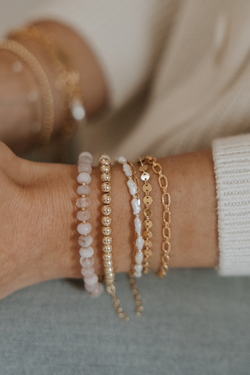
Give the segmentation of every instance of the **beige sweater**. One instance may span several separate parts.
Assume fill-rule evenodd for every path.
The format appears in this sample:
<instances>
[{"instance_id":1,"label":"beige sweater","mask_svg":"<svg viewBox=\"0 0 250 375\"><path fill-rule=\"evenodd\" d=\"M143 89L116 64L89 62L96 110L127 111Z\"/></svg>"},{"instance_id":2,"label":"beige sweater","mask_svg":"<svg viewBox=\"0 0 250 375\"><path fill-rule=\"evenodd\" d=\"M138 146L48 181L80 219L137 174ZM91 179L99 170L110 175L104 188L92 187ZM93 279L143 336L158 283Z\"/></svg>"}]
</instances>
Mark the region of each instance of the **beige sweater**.
<instances>
[{"instance_id":1,"label":"beige sweater","mask_svg":"<svg viewBox=\"0 0 250 375\"><path fill-rule=\"evenodd\" d=\"M91 45L101 63L107 78L111 98L110 109L102 118L88 126L84 133L87 148L96 154L104 150L110 153L113 157L121 154L135 160L139 155L151 153L157 156L181 153L213 147L217 189L220 262L219 271L221 275L250 275L250 133L250 80L250 2L242 0L210 0L206 1L192 0L187 1L167 0L53 0L51 4L36 12L36 18L54 18L70 25L82 35Z\"/></svg>"}]
</instances>

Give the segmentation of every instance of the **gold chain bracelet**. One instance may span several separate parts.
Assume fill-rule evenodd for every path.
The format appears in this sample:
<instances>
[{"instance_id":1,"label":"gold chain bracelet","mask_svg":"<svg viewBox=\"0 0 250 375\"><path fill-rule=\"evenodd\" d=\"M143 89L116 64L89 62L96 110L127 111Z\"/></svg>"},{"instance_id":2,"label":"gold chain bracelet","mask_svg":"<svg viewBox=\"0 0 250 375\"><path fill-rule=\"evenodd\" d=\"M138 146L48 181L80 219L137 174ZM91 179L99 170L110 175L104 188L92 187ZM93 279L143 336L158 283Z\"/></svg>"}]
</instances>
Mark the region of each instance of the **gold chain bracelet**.
<instances>
[{"instance_id":1,"label":"gold chain bracelet","mask_svg":"<svg viewBox=\"0 0 250 375\"><path fill-rule=\"evenodd\" d=\"M149 182L150 176L149 172L147 172L148 166L146 163L146 159L139 159L139 169L142 173L141 178L144 184L142 189L145 194L144 199L143 197L143 202L145 206L143 213L145 218L143 222L145 229L143 233L145 241L144 246L144 252L143 273L148 274L150 270L150 266L152 255L152 243L151 239L152 237L152 233L151 229L153 225L151 218L153 214L153 210L151 209L151 205L153 201L152 197L149 195L152 190L152 186Z\"/></svg>"},{"instance_id":2,"label":"gold chain bracelet","mask_svg":"<svg viewBox=\"0 0 250 375\"><path fill-rule=\"evenodd\" d=\"M170 227L171 219L171 214L170 209L171 199L170 195L167 190L168 188L168 181L167 177L163 174L163 170L161 165L159 163L156 158L148 155L145 159L152 167L153 172L158 176L158 182L162 192L161 200L163 209L162 215L163 225L162 233L163 237L162 248L161 264L159 269L156 274L161 278L165 277L169 268L169 256L171 249L170 239L171 237L171 231Z\"/></svg>"}]
</instances>

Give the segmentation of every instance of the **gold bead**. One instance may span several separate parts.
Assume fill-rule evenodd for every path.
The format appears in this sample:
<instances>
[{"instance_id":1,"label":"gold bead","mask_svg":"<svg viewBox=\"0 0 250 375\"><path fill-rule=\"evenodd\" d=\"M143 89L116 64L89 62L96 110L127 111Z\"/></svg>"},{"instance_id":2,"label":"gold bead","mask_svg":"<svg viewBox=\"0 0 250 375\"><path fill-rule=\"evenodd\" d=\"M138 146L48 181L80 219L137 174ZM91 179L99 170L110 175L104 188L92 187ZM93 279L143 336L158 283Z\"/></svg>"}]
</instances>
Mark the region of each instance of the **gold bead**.
<instances>
[{"instance_id":1,"label":"gold bead","mask_svg":"<svg viewBox=\"0 0 250 375\"><path fill-rule=\"evenodd\" d=\"M109 182L111 179L111 174L109 173L105 173L101 174L101 180L105 182Z\"/></svg>"},{"instance_id":2,"label":"gold bead","mask_svg":"<svg viewBox=\"0 0 250 375\"><path fill-rule=\"evenodd\" d=\"M111 232L111 227L103 227L102 230L102 234L105 236L110 236L110 235L112 231Z\"/></svg>"},{"instance_id":3,"label":"gold bead","mask_svg":"<svg viewBox=\"0 0 250 375\"><path fill-rule=\"evenodd\" d=\"M107 261L112 260L112 253L107 253L109 254L103 254L102 258L103 258L104 261Z\"/></svg>"},{"instance_id":4,"label":"gold bead","mask_svg":"<svg viewBox=\"0 0 250 375\"><path fill-rule=\"evenodd\" d=\"M107 280L108 279L109 281L114 280L115 276L115 275L113 267L107 267L106 270L105 274L106 273L105 279ZM108 271L109 270L111 271Z\"/></svg>"},{"instance_id":5,"label":"gold bead","mask_svg":"<svg viewBox=\"0 0 250 375\"><path fill-rule=\"evenodd\" d=\"M104 261L103 263L104 267L111 267L113 265L113 261L111 260L107 260L109 261Z\"/></svg>"},{"instance_id":6,"label":"gold bead","mask_svg":"<svg viewBox=\"0 0 250 375\"><path fill-rule=\"evenodd\" d=\"M102 241L104 245L111 245L112 243L112 237L108 236L105 236Z\"/></svg>"},{"instance_id":7,"label":"gold bead","mask_svg":"<svg viewBox=\"0 0 250 375\"><path fill-rule=\"evenodd\" d=\"M153 215L153 211L152 210L148 208L149 209L144 209L143 214L144 212L144 217L145 215L148 219L149 218Z\"/></svg>"},{"instance_id":8,"label":"gold bead","mask_svg":"<svg viewBox=\"0 0 250 375\"><path fill-rule=\"evenodd\" d=\"M111 196L108 194L104 194L102 197L102 202L105 204L110 204L111 202Z\"/></svg>"},{"instance_id":9,"label":"gold bead","mask_svg":"<svg viewBox=\"0 0 250 375\"><path fill-rule=\"evenodd\" d=\"M107 216L111 214L112 210L110 206L108 205L106 205L102 207L102 213Z\"/></svg>"},{"instance_id":10,"label":"gold bead","mask_svg":"<svg viewBox=\"0 0 250 375\"><path fill-rule=\"evenodd\" d=\"M112 253L112 245L105 245L103 248L103 252L106 253Z\"/></svg>"},{"instance_id":11,"label":"gold bead","mask_svg":"<svg viewBox=\"0 0 250 375\"><path fill-rule=\"evenodd\" d=\"M102 183L101 187L103 192L105 192L105 193L110 191L111 190L111 186L109 182L106 182Z\"/></svg>"},{"instance_id":12,"label":"gold bead","mask_svg":"<svg viewBox=\"0 0 250 375\"><path fill-rule=\"evenodd\" d=\"M147 206L151 205L153 201L153 199L149 196L145 196L143 199L144 204Z\"/></svg>"},{"instance_id":13,"label":"gold bead","mask_svg":"<svg viewBox=\"0 0 250 375\"><path fill-rule=\"evenodd\" d=\"M148 220L145 220L144 219L143 224L146 228L152 228L153 223L152 225L152 221Z\"/></svg>"},{"instance_id":14,"label":"gold bead","mask_svg":"<svg viewBox=\"0 0 250 375\"><path fill-rule=\"evenodd\" d=\"M110 166L109 165L105 166L107 165L101 165L100 169L102 173L109 173L110 171Z\"/></svg>"},{"instance_id":15,"label":"gold bead","mask_svg":"<svg viewBox=\"0 0 250 375\"><path fill-rule=\"evenodd\" d=\"M107 157L103 157L100 161L100 164L103 165L107 166L110 165L110 161Z\"/></svg>"},{"instance_id":16,"label":"gold bead","mask_svg":"<svg viewBox=\"0 0 250 375\"><path fill-rule=\"evenodd\" d=\"M111 222L111 218L108 216L103 216L101 220L103 225L107 227L110 226Z\"/></svg>"},{"instance_id":17,"label":"gold bead","mask_svg":"<svg viewBox=\"0 0 250 375\"><path fill-rule=\"evenodd\" d=\"M148 231L144 231L143 234L144 238L152 238L152 232Z\"/></svg>"}]
</instances>

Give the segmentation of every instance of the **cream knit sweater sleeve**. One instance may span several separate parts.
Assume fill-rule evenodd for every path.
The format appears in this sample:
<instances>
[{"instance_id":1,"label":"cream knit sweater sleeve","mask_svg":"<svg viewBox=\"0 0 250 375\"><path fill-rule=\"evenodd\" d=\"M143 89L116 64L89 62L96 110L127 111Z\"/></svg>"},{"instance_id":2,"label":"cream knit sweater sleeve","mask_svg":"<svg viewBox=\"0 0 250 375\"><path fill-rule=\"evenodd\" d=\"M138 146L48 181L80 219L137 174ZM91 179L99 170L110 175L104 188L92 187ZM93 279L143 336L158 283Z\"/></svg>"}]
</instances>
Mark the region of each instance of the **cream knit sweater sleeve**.
<instances>
[{"instance_id":1,"label":"cream knit sweater sleeve","mask_svg":"<svg viewBox=\"0 0 250 375\"><path fill-rule=\"evenodd\" d=\"M218 222L219 242L220 256L219 273L224 276L235 275L250 275L250 133L216 140L213 143L213 153L215 168L217 190L218 208Z\"/></svg>"}]
</instances>

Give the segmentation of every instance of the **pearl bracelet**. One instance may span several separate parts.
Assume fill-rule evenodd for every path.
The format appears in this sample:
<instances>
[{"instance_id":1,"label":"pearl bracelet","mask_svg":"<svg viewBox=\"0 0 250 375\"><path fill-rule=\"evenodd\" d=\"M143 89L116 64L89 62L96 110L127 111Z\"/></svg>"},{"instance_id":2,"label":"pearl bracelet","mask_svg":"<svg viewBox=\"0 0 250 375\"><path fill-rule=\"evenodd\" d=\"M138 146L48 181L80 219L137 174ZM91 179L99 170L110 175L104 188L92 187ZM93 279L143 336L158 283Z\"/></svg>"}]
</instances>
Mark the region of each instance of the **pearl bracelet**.
<instances>
[{"instance_id":1,"label":"pearl bracelet","mask_svg":"<svg viewBox=\"0 0 250 375\"><path fill-rule=\"evenodd\" d=\"M98 277L95 272L94 267L94 250L92 246L93 239L91 235L92 225L88 221L91 217L90 211L86 208L90 206L91 202L90 198L87 196L91 193L91 189L89 185L91 181L91 177L93 157L89 152L83 152L79 155L78 164L78 170L79 174L77 180L80 185L77 189L77 193L82 197L77 199L76 206L80 209L77 214L77 219L82 222L77 226L77 230L80 235L78 242L81 247L79 252L81 257L80 259L80 263L82 266L81 272L84 278L85 288L92 297L98 297L103 291L103 285L98 281Z\"/></svg>"},{"instance_id":2,"label":"pearl bracelet","mask_svg":"<svg viewBox=\"0 0 250 375\"><path fill-rule=\"evenodd\" d=\"M131 272L133 276L138 278L142 276L142 272L143 268L142 264L143 260L143 252L142 252L144 245L144 240L141 234L142 230L142 222L139 215L141 211L140 200L138 193L138 186L132 177L133 173L131 167L127 161L125 157L119 157L118 162L123 165L123 169L124 173L128 179L127 184L130 193L132 197L131 204L133 209L133 213L135 216L134 223L136 236L135 247L134 261L133 268Z\"/></svg>"}]
</instances>

